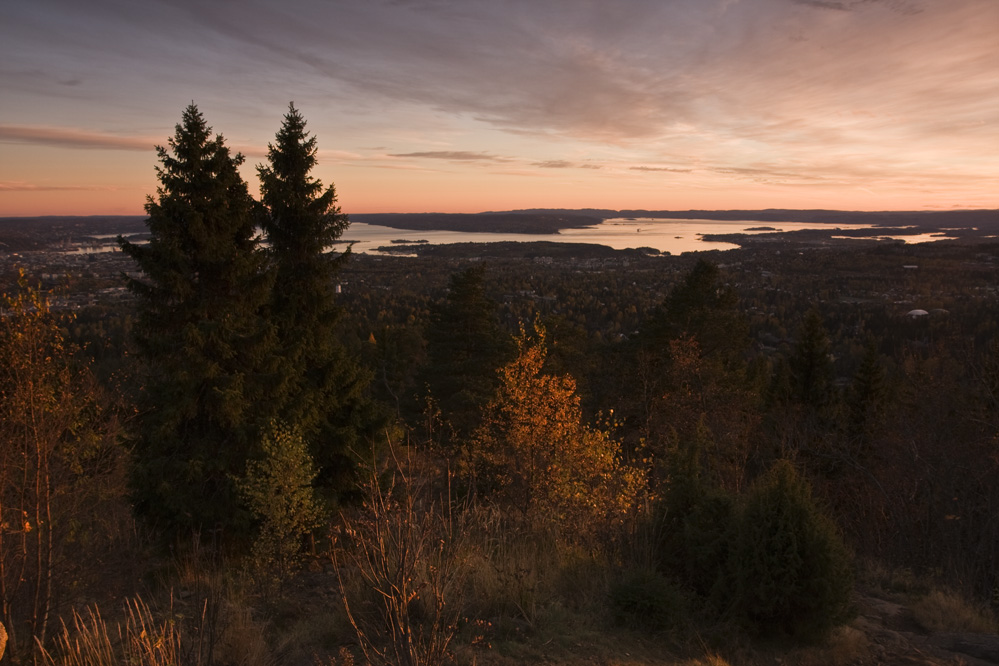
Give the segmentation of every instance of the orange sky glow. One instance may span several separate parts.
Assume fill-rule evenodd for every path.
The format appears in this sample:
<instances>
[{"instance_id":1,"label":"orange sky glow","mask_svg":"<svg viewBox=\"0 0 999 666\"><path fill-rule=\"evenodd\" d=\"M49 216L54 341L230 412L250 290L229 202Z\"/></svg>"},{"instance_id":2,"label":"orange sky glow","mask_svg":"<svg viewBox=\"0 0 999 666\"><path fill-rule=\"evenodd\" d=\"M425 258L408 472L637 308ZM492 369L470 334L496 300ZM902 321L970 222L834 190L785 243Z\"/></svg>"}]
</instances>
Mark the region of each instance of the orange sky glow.
<instances>
[{"instance_id":1,"label":"orange sky glow","mask_svg":"<svg viewBox=\"0 0 999 666\"><path fill-rule=\"evenodd\" d=\"M850 210L935 210L999 207L999 4L993 0L628 0L612 3L529 0L377 0L350 2L248 0L238 6L180 0L142 2L56 0L10 6L0 29L0 215L141 215L146 197L157 190L155 144L164 144L192 99L231 147L245 153L244 177L257 192L256 172L291 100L302 112L321 149L315 176L335 185L344 212L471 212L525 208L696 209L823 208Z\"/></svg>"}]
</instances>

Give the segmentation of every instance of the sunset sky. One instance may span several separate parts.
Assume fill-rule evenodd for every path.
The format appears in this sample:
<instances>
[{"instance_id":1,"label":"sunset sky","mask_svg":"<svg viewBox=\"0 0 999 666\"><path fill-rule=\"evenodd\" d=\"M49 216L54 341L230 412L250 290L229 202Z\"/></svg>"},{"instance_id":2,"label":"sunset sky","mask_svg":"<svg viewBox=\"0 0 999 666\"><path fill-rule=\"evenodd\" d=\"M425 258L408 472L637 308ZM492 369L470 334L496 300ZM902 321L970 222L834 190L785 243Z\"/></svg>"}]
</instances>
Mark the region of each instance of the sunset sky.
<instances>
[{"instance_id":1,"label":"sunset sky","mask_svg":"<svg viewBox=\"0 0 999 666\"><path fill-rule=\"evenodd\" d=\"M195 101L214 130L247 156L243 174L257 194L255 165L262 162L291 100L301 110L320 145L318 178L335 185L345 212L473 212L537 207L683 209L779 208L902 209L999 208L999 0L241 0L21 0L4 3L0 25L0 215L141 214L146 195L156 193L155 144L165 144L186 105Z\"/></svg>"}]
</instances>

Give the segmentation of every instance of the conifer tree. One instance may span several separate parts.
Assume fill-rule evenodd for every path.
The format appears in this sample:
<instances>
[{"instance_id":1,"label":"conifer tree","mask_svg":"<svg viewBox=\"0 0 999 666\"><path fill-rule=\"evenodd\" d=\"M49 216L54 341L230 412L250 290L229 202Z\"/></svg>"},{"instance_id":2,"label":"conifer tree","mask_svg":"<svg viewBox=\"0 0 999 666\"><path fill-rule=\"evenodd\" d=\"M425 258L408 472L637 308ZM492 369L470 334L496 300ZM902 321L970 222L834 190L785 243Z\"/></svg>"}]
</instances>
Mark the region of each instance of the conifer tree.
<instances>
[{"instance_id":1,"label":"conifer tree","mask_svg":"<svg viewBox=\"0 0 999 666\"><path fill-rule=\"evenodd\" d=\"M832 396L833 367L830 358L831 344L820 314L812 308L806 315L798 333L798 339L791 362L791 366L797 398L803 404L813 409L819 409L827 405Z\"/></svg>"},{"instance_id":2,"label":"conifer tree","mask_svg":"<svg viewBox=\"0 0 999 666\"><path fill-rule=\"evenodd\" d=\"M497 315L497 305L485 294L485 268L479 265L451 275L447 296L444 301L432 311L427 333L427 364L421 375L421 388L425 386L441 409L442 415L459 439L471 435L481 420L481 412L499 385L496 369L509 361L513 351L510 336L501 329Z\"/></svg>"},{"instance_id":3,"label":"conifer tree","mask_svg":"<svg viewBox=\"0 0 999 666\"><path fill-rule=\"evenodd\" d=\"M146 206L150 239L145 246L118 239L123 251L134 259L144 275L127 283L140 300L136 337L147 372L134 444L133 494L137 511L170 530L212 529L240 523L232 477L243 473L262 405L260 371L268 356L269 337L259 315L270 291L265 259L255 239L254 203L238 171L243 155L231 155L221 135L215 136L194 104L187 107L167 148L157 146L159 185L156 198L148 197Z\"/></svg>"},{"instance_id":4,"label":"conifer tree","mask_svg":"<svg viewBox=\"0 0 999 666\"><path fill-rule=\"evenodd\" d=\"M365 391L371 379L347 353L334 328L340 312L335 296L337 274L350 252L334 253L326 252L348 227L348 217L340 211L334 186L326 187L310 175L317 162L317 140L306 131L306 121L292 103L273 144L269 145L268 166L258 166L264 215L262 222L276 276L269 308L270 319L277 328L279 362L270 393L279 419L297 429L310 444L311 454L319 469L320 482L329 485L347 461L344 456L379 419Z\"/></svg>"},{"instance_id":5,"label":"conifer tree","mask_svg":"<svg viewBox=\"0 0 999 666\"><path fill-rule=\"evenodd\" d=\"M663 346L668 340L688 336L696 340L705 358L719 356L726 361L740 357L747 343L748 325L744 317L738 310L738 299L734 290L721 282L721 272L717 265L700 258L691 271L672 290L649 322L648 329L641 338L644 345Z\"/></svg>"},{"instance_id":6,"label":"conifer tree","mask_svg":"<svg viewBox=\"0 0 999 666\"><path fill-rule=\"evenodd\" d=\"M849 553L835 525L820 509L813 498L810 487L789 461L779 460L751 489L739 518L739 527L732 552L732 565L736 581L736 605L751 629L761 635L778 636L782 634L793 638L811 640L820 637L846 617L853 585Z\"/></svg>"},{"instance_id":7,"label":"conifer tree","mask_svg":"<svg viewBox=\"0 0 999 666\"><path fill-rule=\"evenodd\" d=\"M856 454L863 456L868 454L872 436L877 429L885 409L887 398L887 377L875 340L870 338L865 347L865 351L847 394L847 416L846 433L856 449Z\"/></svg>"}]
</instances>

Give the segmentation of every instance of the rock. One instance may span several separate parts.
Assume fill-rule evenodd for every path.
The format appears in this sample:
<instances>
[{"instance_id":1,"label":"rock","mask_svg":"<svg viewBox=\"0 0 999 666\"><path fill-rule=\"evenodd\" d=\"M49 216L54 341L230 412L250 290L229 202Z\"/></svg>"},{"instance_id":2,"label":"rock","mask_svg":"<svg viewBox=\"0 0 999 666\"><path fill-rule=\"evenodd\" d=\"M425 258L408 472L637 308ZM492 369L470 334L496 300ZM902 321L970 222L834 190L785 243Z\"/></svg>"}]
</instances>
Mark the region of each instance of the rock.
<instances>
[{"instance_id":1,"label":"rock","mask_svg":"<svg viewBox=\"0 0 999 666\"><path fill-rule=\"evenodd\" d=\"M962 653L983 660L999 664L999 635L989 634L966 634L941 635L941 640L947 644L947 648L952 651Z\"/></svg>"}]
</instances>

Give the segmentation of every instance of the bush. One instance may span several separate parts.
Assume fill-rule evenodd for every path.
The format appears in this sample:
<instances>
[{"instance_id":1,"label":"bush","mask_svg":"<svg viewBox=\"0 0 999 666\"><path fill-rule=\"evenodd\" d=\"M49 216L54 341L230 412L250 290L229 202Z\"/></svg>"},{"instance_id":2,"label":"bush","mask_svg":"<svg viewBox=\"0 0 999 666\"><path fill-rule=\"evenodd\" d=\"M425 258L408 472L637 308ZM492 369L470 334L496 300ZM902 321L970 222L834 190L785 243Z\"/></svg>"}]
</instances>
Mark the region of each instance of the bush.
<instances>
[{"instance_id":1,"label":"bush","mask_svg":"<svg viewBox=\"0 0 999 666\"><path fill-rule=\"evenodd\" d=\"M681 590L661 573L647 569L628 572L619 580L612 584L609 596L615 619L620 624L635 626L651 631L668 631L676 627L686 615L687 608L686 599Z\"/></svg>"},{"instance_id":2,"label":"bush","mask_svg":"<svg viewBox=\"0 0 999 666\"><path fill-rule=\"evenodd\" d=\"M758 635L779 636L810 640L818 638L846 618L852 586L852 575L847 551L833 523L816 507L808 485L788 461L780 461L752 488L740 518L737 541L732 562L737 588L736 606L752 631Z\"/></svg>"},{"instance_id":3,"label":"bush","mask_svg":"<svg viewBox=\"0 0 999 666\"><path fill-rule=\"evenodd\" d=\"M245 477L235 481L249 507L259 522L259 531L252 549L253 565L259 570L282 579L293 570L299 558L303 536L319 526L322 513L311 484L316 475L312 459L308 453L306 444L299 431L274 422L264 434L261 441L262 458L249 461Z\"/></svg>"},{"instance_id":4,"label":"bush","mask_svg":"<svg viewBox=\"0 0 999 666\"><path fill-rule=\"evenodd\" d=\"M733 534L736 528L736 502L734 496L720 489L708 489L685 518L682 533L685 555L683 567L686 582L702 597L713 600L726 596L726 592L732 588L727 565L731 557Z\"/></svg>"},{"instance_id":5,"label":"bush","mask_svg":"<svg viewBox=\"0 0 999 666\"><path fill-rule=\"evenodd\" d=\"M703 599L710 599L717 594L728 596L732 586L727 577L736 513L736 500L734 495L714 485L704 478L700 461L701 452L710 434L701 426L694 440L672 452L669 462L671 476L663 491L656 522L661 526L658 541L658 563L661 570L680 579Z\"/></svg>"}]
</instances>

